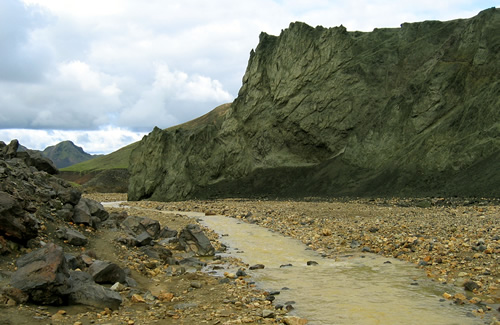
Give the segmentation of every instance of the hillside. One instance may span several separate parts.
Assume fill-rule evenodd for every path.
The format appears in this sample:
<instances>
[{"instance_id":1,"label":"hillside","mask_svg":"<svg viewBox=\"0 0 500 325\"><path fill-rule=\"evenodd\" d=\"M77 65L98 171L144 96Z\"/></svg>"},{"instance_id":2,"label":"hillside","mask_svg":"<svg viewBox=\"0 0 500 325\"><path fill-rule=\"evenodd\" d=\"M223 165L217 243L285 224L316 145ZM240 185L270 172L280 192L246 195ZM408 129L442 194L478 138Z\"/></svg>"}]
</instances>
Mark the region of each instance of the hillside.
<instances>
[{"instance_id":1,"label":"hillside","mask_svg":"<svg viewBox=\"0 0 500 325\"><path fill-rule=\"evenodd\" d=\"M331 28L312 27L300 22L293 23L278 36L262 33L257 48L252 52L238 97L218 123L204 123L193 129L182 127L163 130L156 128L140 142L131 155L129 199L173 200L204 197L255 196L287 197L298 196L388 196L421 195L500 196L500 168L500 39L500 9L491 8L470 19L459 19L445 22L433 21L401 24L401 28L376 29L372 32L348 32L343 26Z\"/></svg>"},{"instance_id":2,"label":"hillside","mask_svg":"<svg viewBox=\"0 0 500 325\"><path fill-rule=\"evenodd\" d=\"M133 143L109 154L102 156L67 167L60 170L59 177L78 184L83 185L83 190L87 192L111 192L122 193L128 191L128 182L129 178L128 167L129 157L131 152L137 145L137 143Z\"/></svg>"},{"instance_id":3,"label":"hillside","mask_svg":"<svg viewBox=\"0 0 500 325\"><path fill-rule=\"evenodd\" d=\"M96 157L96 156L86 153L81 147L77 146L71 141L67 140L59 143L53 146L49 146L41 152L44 157L51 159L54 163L59 169L73 165L82 162L90 160Z\"/></svg>"},{"instance_id":4,"label":"hillside","mask_svg":"<svg viewBox=\"0 0 500 325\"><path fill-rule=\"evenodd\" d=\"M128 159L132 150L137 146L137 143L132 143L109 154L101 156L91 160L82 162L65 168L62 168L61 171L70 172L75 172L84 173L92 171L96 171L110 169L128 169Z\"/></svg>"}]
</instances>

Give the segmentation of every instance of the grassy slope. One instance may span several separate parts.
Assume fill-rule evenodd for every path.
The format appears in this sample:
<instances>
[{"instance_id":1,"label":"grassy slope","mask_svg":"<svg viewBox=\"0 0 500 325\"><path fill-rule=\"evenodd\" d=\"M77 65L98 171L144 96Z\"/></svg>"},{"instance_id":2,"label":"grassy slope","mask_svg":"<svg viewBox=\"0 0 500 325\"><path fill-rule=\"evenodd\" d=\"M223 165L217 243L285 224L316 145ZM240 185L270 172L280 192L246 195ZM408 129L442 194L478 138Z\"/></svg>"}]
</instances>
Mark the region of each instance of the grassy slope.
<instances>
[{"instance_id":1,"label":"grassy slope","mask_svg":"<svg viewBox=\"0 0 500 325\"><path fill-rule=\"evenodd\" d=\"M99 157L83 162L61 169L61 171L84 172L96 171L100 170L113 169L127 169L128 167L129 158L130 154L135 147L139 144L139 142L135 142L107 155Z\"/></svg>"},{"instance_id":2,"label":"grassy slope","mask_svg":"<svg viewBox=\"0 0 500 325\"><path fill-rule=\"evenodd\" d=\"M127 169L129 164L129 158L131 153L139 144L139 142L135 142L107 155L99 157L61 169L60 170L64 172L72 172L87 173L92 171L96 171L114 169ZM221 118L227 113L231 105L232 104L224 104L217 107L208 113L191 121L169 128L171 131L178 128L189 129L193 129L199 126L208 124L209 123L215 123L220 122Z\"/></svg>"}]
</instances>

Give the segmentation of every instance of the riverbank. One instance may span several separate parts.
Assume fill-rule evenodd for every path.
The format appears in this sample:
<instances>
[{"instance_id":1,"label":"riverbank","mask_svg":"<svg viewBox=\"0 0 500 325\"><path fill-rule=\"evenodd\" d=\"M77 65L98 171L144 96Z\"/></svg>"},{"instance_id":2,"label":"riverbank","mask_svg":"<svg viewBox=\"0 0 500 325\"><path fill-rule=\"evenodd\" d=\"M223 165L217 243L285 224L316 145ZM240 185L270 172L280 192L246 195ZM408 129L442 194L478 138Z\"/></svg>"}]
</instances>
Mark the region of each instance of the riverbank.
<instances>
[{"instance_id":1,"label":"riverbank","mask_svg":"<svg viewBox=\"0 0 500 325\"><path fill-rule=\"evenodd\" d=\"M382 200L360 200L325 202L269 201L233 200L169 202L129 202L128 205L162 210L193 211L230 216L266 227L287 236L299 239L311 248L330 258L353 251L370 252L411 262L421 269L428 277L437 282L453 284L464 289L463 294L452 295L443 291L443 297L458 304L477 304L477 315L490 312L497 315L500 302L500 206L495 202L448 201L436 199L424 201Z\"/></svg>"}]
</instances>

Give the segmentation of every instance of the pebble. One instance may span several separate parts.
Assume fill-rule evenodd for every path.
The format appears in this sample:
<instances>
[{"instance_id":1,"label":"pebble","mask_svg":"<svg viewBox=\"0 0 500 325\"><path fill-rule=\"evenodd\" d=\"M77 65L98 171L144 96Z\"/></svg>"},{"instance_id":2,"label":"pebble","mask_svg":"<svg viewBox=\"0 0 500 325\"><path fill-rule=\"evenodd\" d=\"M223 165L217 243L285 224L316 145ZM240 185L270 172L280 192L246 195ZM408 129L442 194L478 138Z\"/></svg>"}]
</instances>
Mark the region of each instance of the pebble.
<instances>
[{"instance_id":1,"label":"pebble","mask_svg":"<svg viewBox=\"0 0 500 325\"><path fill-rule=\"evenodd\" d=\"M198 289L202 288L202 283L199 281L192 281L190 284L191 287L194 288Z\"/></svg>"},{"instance_id":2,"label":"pebble","mask_svg":"<svg viewBox=\"0 0 500 325\"><path fill-rule=\"evenodd\" d=\"M229 279L233 279L237 278L236 274L229 272L224 272L224 276Z\"/></svg>"},{"instance_id":3,"label":"pebble","mask_svg":"<svg viewBox=\"0 0 500 325\"><path fill-rule=\"evenodd\" d=\"M275 316L275 312L271 310L265 309L264 311L263 309L262 316L264 318L274 318Z\"/></svg>"},{"instance_id":4,"label":"pebble","mask_svg":"<svg viewBox=\"0 0 500 325\"><path fill-rule=\"evenodd\" d=\"M134 303L144 303L146 302L144 298L141 295L137 294L133 294L131 298L131 301Z\"/></svg>"}]
</instances>

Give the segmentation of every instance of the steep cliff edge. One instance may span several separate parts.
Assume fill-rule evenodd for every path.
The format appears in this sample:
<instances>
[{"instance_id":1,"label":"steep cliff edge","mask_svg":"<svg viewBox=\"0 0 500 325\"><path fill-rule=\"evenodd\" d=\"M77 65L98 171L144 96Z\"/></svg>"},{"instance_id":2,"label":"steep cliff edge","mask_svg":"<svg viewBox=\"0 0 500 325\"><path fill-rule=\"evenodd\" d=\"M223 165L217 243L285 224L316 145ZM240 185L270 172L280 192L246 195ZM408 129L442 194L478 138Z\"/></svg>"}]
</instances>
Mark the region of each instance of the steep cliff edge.
<instances>
[{"instance_id":1,"label":"steep cliff edge","mask_svg":"<svg viewBox=\"0 0 500 325\"><path fill-rule=\"evenodd\" d=\"M274 197L354 195L431 195L500 196L500 31L500 10L493 8L481 12L476 17L445 22L433 21L402 24L401 28L376 29L372 32L349 32L342 26L333 28L311 27L303 23L293 23L277 37L262 33L256 50L252 51L239 95L232 104L218 108L194 124L163 130L157 128L143 139L130 156L129 199L175 200L192 198L250 196L268 195Z\"/></svg>"}]
</instances>

